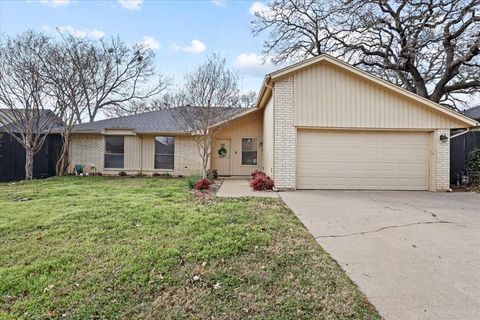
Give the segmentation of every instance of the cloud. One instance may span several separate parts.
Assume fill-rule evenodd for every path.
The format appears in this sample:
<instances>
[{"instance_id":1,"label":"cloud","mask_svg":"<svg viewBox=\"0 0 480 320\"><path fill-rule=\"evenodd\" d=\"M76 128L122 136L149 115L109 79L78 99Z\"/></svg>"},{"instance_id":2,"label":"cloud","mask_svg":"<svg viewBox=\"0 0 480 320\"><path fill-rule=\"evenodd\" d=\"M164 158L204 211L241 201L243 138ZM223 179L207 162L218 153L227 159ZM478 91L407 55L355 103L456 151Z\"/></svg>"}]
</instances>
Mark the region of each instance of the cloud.
<instances>
[{"instance_id":1,"label":"cloud","mask_svg":"<svg viewBox=\"0 0 480 320\"><path fill-rule=\"evenodd\" d=\"M117 0L118 3L124 8L128 10L140 10L143 2L143 0Z\"/></svg>"},{"instance_id":2,"label":"cloud","mask_svg":"<svg viewBox=\"0 0 480 320\"><path fill-rule=\"evenodd\" d=\"M226 4L226 0L210 0L211 3L216 6L225 6Z\"/></svg>"},{"instance_id":3,"label":"cloud","mask_svg":"<svg viewBox=\"0 0 480 320\"><path fill-rule=\"evenodd\" d=\"M269 11L269 9L267 5L261 2L257 1L256 1L250 6L249 10L250 14L254 15L257 13L265 13Z\"/></svg>"},{"instance_id":4,"label":"cloud","mask_svg":"<svg viewBox=\"0 0 480 320\"><path fill-rule=\"evenodd\" d=\"M234 66L242 72L248 75L256 77L261 77L275 69L275 67L272 62L268 59L264 62L262 61L262 57L254 53L242 53L235 58L234 62Z\"/></svg>"},{"instance_id":5,"label":"cloud","mask_svg":"<svg viewBox=\"0 0 480 320\"><path fill-rule=\"evenodd\" d=\"M70 0L38 0L38 2L42 4L51 6L53 7L66 6L72 3L72 1Z\"/></svg>"},{"instance_id":6,"label":"cloud","mask_svg":"<svg viewBox=\"0 0 480 320\"><path fill-rule=\"evenodd\" d=\"M194 54L198 54L204 52L206 48L206 45L199 40L195 39L194 38L191 42L190 46L183 47L176 44L174 44L172 45L172 49L176 51L181 51L188 52Z\"/></svg>"},{"instance_id":7,"label":"cloud","mask_svg":"<svg viewBox=\"0 0 480 320\"><path fill-rule=\"evenodd\" d=\"M95 29L91 29L85 28L79 29L72 26L66 25L68 26L59 26L55 28L49 27L51 26L46 26L42 27L42 30L48 32L56 32L57 30L61 32L62 33L67 33L72 36L74 37L83 38L87 37L92 39L96 39L96 40L104 37L105 33L102 31Z\"/></svg>"},{"instance_id":8,"label":"cloud","mask_svg":"<svg viewBox=\"0 0 480 320\"><path fill-rule=\"evenodd\" d=\"M158 50L162 47L161 46L158 40L151 36L146 36L144 37L143 37L141 42L139 43L142 45L153 50Z\"/></svg>"}]
</instances>

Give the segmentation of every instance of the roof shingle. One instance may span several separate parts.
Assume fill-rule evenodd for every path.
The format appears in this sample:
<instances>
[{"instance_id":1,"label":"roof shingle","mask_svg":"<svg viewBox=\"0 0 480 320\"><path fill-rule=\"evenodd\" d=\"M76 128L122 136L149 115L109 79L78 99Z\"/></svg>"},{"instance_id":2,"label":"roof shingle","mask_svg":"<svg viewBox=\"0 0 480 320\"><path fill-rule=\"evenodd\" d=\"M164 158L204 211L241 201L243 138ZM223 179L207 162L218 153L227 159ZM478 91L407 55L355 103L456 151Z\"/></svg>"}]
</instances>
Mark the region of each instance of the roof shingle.
<instances>
[{"instance_id":1,"label":"roof shingle","mask_svg":"<svg viewBox=\"0 0 480 320\"><path fill-rule=\"evenodd\" d=\"M464 110L464 115L473 119L478 120L476 121L480 120L480 105L475 107L474 107Z\"/></svg>"},{"instance_id":2,"label":"roof shingle","mask_svg":"<svg viewBox=\"0 0 480 320\"><path fill-rule=\"evenodd\" d=\"M170 108L133 115L125 116L97 121L89 123L83 123L75 126L73 132L78 133L99 133L106 129L131 129L139 133L167 132L176 133L184 132L185 128L175 119L175 113L177 108L201 108L199 107L189 107L184 107ZM231 108L235 111L231 113L235 115L246 110L245 108Z\"/></svg>"}]
</instances>

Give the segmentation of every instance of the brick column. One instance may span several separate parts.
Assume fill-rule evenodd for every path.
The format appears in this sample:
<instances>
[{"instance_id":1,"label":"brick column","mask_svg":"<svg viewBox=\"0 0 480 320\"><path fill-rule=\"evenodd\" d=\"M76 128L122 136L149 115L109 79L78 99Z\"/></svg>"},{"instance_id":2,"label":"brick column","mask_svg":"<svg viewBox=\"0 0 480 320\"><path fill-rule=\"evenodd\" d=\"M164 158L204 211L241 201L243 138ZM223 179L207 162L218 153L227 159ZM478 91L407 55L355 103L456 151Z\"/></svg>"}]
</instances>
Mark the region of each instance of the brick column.
<instances>
[{"instance_id":1,"label":"brick column","mask_svg":"<svg viewBox=\"0 0 480 320\"><path fill-rule=\"evenodd\" d=\"M440 141L440 136L443 135L450 137L450 129L439 129L434 132L435 159L435 185L436 191L444 191L449 190L450 186L450 139L445 142Z\"/></svg>"},{"instance_id":2,"label":"brick column","mask_svg":"<svg viewBox=\"0 0 480 320\"><path fill-rule=\"evenodd\" d=\"M295 189L296 185L296 129L294 125L293 94L293 78L290 77L276 82L274 88L274 133L275 137L274 152L274 175L276 188L280 190Z\"/></svg>"}]
</instances>

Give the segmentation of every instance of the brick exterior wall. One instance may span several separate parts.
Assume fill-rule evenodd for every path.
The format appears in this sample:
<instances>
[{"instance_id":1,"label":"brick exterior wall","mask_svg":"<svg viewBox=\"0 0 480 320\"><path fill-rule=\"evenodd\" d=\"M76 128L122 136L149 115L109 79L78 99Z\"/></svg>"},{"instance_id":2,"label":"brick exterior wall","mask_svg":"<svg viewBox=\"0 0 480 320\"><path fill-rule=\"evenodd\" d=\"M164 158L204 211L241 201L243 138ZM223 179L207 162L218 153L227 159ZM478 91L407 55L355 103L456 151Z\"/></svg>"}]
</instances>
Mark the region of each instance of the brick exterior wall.
<instances>
[{"instance_id":1,"label":"brick exterior wall","mask_svg":"<svg viewBox=\"0 0 480 320\"><path fill-rule=\"evenodd\" d=\"M101 172L107 175L114 175L118 174L119 170L104 169L104 139L103 135L73 135L71 139L71 172L75 164L83 164L85 172L90 172L92 166L96 167L97 172ZM142 173L147 174L151 174L154 172L168 172L175 176L181 175L185 176L197 173L201 173L202 169L201 161L195 141L189 137L183 137L177 136L175 140L174 170L157 170L153 168L154 149L150 152L145 149L141 151L144 157L151 157L150 166L141 168ZM134 174L140 171L127 168L124 170L129 174ZM141 163L142 154L139 153L133 156L139 157L137 163ZM151 136L141 138L144 139L155 139ZM130 149L125 147L125 152ZM125 143L131 140L125 139Z\"/></svg>"},{"instance_id":2,"label":"brick exterior wall","mask_svg":"<svg viewBox=\"0 0 480 320\"><path fill-rule=\"evenodd\" d=\"M435 185L436 191L445 191L450 189L450 175L449 177L450 169L450 139L446 142L440 141L440 136L444 135L448 137L450 136L450 129L439 129L434 132L435 159L434 166L435 164Z\"/></svg>"},{"instance_id":3,"label":"brick exterior wall","mask_svg":"<svg viewBox=\"0 0 480 320\"><path fill-rule=\"evenodd\" d=\"M175 169L173 175L181 175L185 176L193 174L202 172L202 162L199 154L197 145L195 141L191 138L185 137L176 137L175 142L175 150L174 167Z\"/></svg>"},{"instance_id":4,"label":"brick exterior wall","mask_svg":"<svg viewBox=\"0 0 480 320\"><path fill-rule=\"evenodd\" d=\"M275 83L274 92L274 122L275 120L274 131L275 140L274 149L274 171L275 185L277 189L282 190L295 189L296 185L296 140L297 136L296 129L294 125L293 94L293 78L289 77Z\"/></svg>"},{"instance_id":5,"label":"brick exterior wall","mask_svg":"<svg viewBox=\"0 0 480 320\"><path fill-rule=\"evenodd\" d=\"M93 165L98 172L103 172L104 156L104 139L102 135L75 135L71 137L70 155L71 163L71 172L75 164L79 164L83 165L86 172L90 172Z\"/></svg>"}]
</instances>

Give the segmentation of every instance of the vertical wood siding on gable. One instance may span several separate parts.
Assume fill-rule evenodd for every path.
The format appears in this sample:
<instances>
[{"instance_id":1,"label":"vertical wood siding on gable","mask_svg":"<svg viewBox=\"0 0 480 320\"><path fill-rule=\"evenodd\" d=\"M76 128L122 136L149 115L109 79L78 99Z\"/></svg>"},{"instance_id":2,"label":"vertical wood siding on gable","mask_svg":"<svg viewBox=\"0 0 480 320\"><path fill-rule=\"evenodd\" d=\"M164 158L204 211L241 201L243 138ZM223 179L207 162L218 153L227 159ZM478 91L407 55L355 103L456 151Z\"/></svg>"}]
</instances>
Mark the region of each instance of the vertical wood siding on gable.
<instances>
[{"instance_id":1,"label":"vertical wood siding on gable","mask_svg":"<svg viewBox=\"0 0 480 320\"><path fill-rule=\"evenodd\" d=\"M301 127L320 127L398 129L427 129L464 127L464 125L453 119L429 109L418 102L384 88L377 84L341 69L327 62L322 62L299 71L294 76L294 125Z\"/></svg>"}]
</instances>

